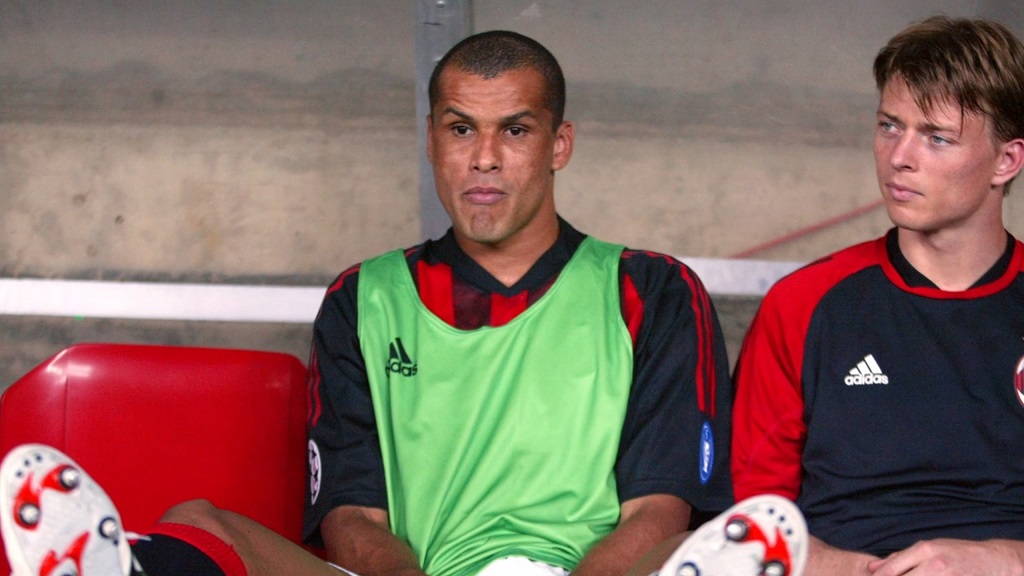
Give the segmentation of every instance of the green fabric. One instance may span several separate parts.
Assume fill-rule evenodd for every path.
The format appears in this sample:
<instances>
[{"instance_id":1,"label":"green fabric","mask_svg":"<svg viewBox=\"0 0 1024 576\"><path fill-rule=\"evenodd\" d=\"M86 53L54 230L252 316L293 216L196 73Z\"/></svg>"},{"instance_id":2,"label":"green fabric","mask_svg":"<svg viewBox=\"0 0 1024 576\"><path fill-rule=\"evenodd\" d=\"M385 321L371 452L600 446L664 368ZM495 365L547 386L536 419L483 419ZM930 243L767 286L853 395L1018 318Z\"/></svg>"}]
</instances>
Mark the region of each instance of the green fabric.
<instances>
[{"instance_id":1,"label":"green fabric","mask_svg":"<svg viewBox=\"0 0 1024 576\"><path fill-rule=\"evenodd\" d=\"M402 251L392 252L363 263L360 270L358 298L360 344L367 366L384 463L392 531L411 545L423 568L433 576L474 574L493 559L515 554L566 568L574 567L586 551L615 527L619 513L614 468L632 377L632 344L620 311L618 265L622 248L586 238L546 295L506 325L467 331L454 328L432 314L420 301Z\"/></svg>"}]
</instances>

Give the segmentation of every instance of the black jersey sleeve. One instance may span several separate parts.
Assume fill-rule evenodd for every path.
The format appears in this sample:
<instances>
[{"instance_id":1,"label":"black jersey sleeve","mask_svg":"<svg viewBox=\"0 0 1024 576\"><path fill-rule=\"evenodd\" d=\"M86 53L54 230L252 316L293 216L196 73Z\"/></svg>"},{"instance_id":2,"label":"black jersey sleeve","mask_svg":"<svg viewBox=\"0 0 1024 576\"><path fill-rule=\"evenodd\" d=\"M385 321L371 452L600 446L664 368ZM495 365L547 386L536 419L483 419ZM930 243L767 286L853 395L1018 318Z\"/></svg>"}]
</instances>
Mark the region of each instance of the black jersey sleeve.
<instances>
[{"instance_id":1,"label":"black jersey sleeve","mask_svg":"<svg viewBox=\"0 0 1024 576\"><path fill-rule=\"evenodd\" d=\"M314 324L309 366L309 468L310 478L304 516L304 539L310 544L321 545L320 524L330 511L341 505L354 505L387 509L387 502L383 468L372 401L363 358L360 350L357 327L357 301L358 267L353 267L342 274L328 289Z\"/></svg>"},{"instance_id":2,"label":"black jersey sleeve","mask_svg":"<svg viewBox=\"0 0 1024 576\"><path fill-rule=\"evenodd\" d=\"M727 355L717 316L708 294L694 272L677 260L665 255L627 250L623 254L620 270L624 316L634 341L634 378L621 440L616 472L621 501L656 493L672 494L682 498L699 511L711 512L723 510L732 503L732 494L729 470L730 423L732 392Z\"/></svg>"}]
</instances>

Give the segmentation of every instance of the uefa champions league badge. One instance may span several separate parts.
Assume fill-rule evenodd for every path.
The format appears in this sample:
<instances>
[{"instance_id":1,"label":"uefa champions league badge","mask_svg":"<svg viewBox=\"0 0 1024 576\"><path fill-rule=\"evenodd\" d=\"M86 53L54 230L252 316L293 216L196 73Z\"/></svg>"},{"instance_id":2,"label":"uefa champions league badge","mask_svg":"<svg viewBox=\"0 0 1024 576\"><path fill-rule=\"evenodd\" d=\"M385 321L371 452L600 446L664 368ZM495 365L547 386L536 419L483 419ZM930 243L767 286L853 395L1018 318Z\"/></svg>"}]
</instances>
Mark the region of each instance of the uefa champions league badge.
<instances>
[{"instance_id":1,"label":"uefa champions league badge","mask_svg":"<svg viewBox=\"0 0 1024 576\"><path fill-rule=\"evenodd\" d=\"M317 444L311 439L308 443L308 456L309 472L310 494L310 502L312 506L316 503L320 490L322 473L320 453Z\"/></svg>"},{"instance_id":2,"label":"uefa champions league badge","mask_svg":"<svg viewBox=\"0 0 1024 576\"><path fill-rule=\"evenodd\" d=\"M1014 378L1015 391L1018 399L1023 406L1024 404L1024 357L1022 357L1016 367Z\"/></svg>"},{"instance_id":3,"label":"uefa champions league badge","mask_svg":"<svg viewBox=\"0 0 1024 576\"><path fill-rule=\"evenodd\" d=\"M705 421L702 427L701 432L699 462L700 478L701 484L707 484L712 473L714 458L714 445L712 429L709 422ZM1018 377L1020 376L1020 372L1018 372Z\"/></svg>"}]
</instances>

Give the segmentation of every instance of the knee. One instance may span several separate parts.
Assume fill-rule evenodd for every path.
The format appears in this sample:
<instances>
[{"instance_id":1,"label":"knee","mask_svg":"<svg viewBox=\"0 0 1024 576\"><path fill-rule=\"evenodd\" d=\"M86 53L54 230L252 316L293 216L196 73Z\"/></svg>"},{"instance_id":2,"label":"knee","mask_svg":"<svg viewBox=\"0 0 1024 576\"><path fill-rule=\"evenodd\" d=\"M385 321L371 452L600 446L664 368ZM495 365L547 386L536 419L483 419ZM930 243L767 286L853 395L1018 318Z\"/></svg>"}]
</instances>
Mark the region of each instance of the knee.
<instances>
[{"instance_id":1,"label":"knee","mask_svg":"<svg viewBox=\"0 0 1024 576\"><path fill-rule=\"evenodd\" d=\"M230 527L229 513L205 499L196 499L177 504L169 509L160 520L161 522L185 525L197 528L213 534L222 540L229 541Z\"/></svg>"},{"instance_id":2,"label":"knee","mask_svg":"<svg viewBox=\"0 0 1024 576\"><path fill-rule=\"evenodd\" d=\"M221 511L207 499L195 499L178 504L168 509L161 520L165 522L170 522L191 525L208 522L215 518Z\"/></svg>"}]
</instances>

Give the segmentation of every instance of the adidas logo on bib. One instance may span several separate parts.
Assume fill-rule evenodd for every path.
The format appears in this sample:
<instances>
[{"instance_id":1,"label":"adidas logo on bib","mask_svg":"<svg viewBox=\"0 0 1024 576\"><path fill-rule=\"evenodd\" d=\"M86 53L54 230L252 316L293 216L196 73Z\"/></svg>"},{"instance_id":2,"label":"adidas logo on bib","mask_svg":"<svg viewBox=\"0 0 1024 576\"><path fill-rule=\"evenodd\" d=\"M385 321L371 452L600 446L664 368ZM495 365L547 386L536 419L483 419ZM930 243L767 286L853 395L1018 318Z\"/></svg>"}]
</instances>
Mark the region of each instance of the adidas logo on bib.
<instances>
[{"instance_id":1,"label":"adidas logo on bib","mask_svg":"<svg viewBox=\"0 0 1024 576\"><path fill-rule=\"evenodd\" d=\"M870 353L865 358L849 371L849 375L845 377L844 381L847 386L859 385L888 384L889 382L888 376L884 374L877 362Z\"/></svg>"},{"instance_id":2,"label":"adidas logo on bib","mask_svg":"<svg viewBox=\"0 0 1024 576\"><path fill-rule=\"evenodd\" d=\"M406 377L416 376L418 369L416 362L411 359L404 346L400 338L396 338L389 346L389 358L385 368L387 373L395 373Z\"/></svg>"}]
</instances>

